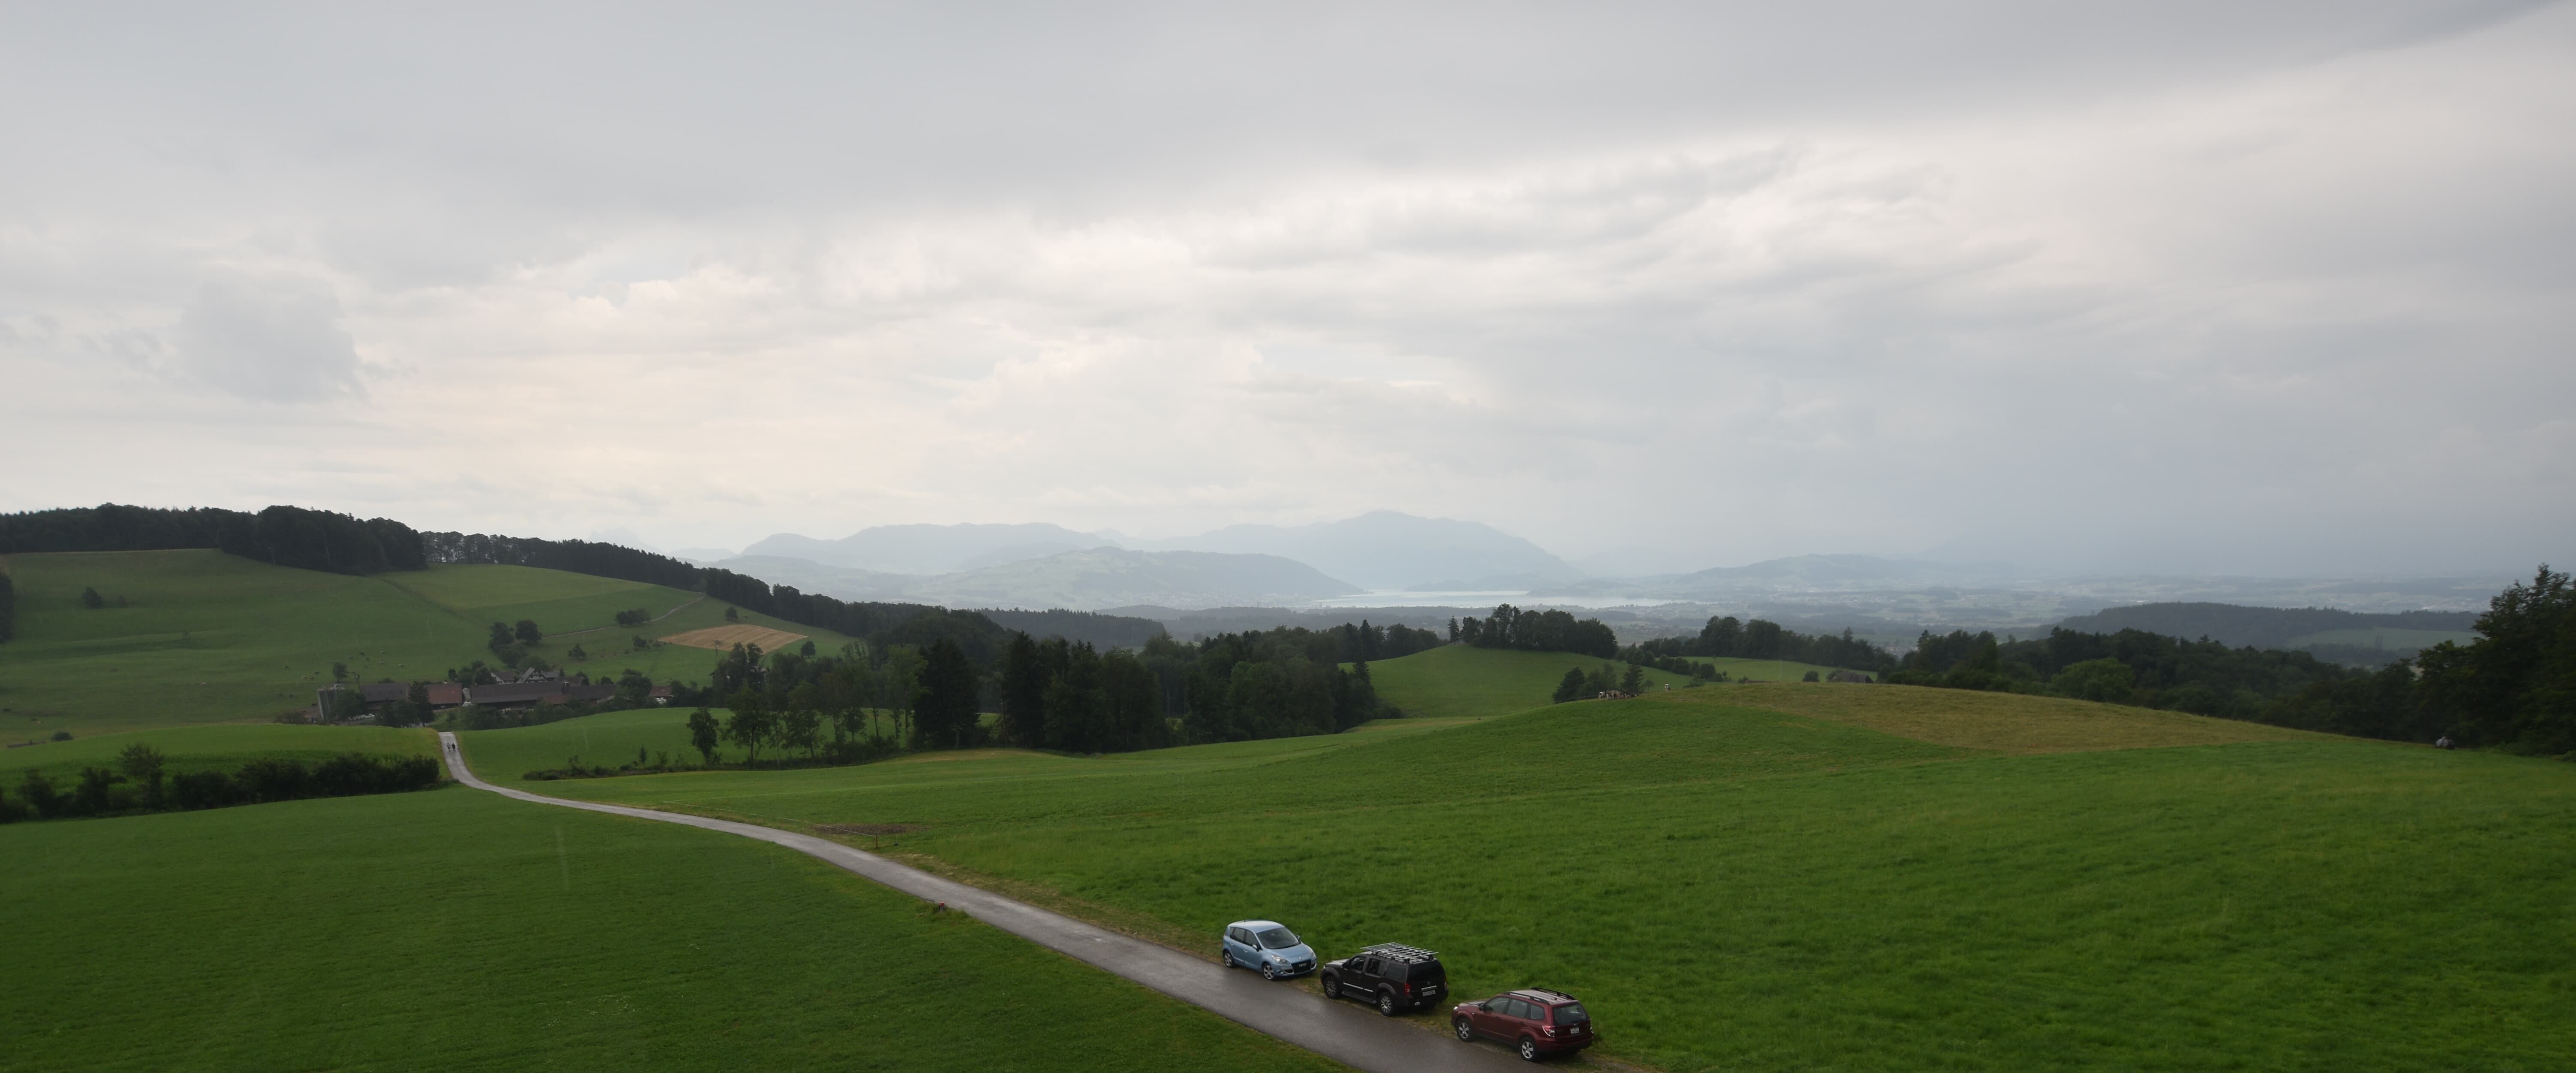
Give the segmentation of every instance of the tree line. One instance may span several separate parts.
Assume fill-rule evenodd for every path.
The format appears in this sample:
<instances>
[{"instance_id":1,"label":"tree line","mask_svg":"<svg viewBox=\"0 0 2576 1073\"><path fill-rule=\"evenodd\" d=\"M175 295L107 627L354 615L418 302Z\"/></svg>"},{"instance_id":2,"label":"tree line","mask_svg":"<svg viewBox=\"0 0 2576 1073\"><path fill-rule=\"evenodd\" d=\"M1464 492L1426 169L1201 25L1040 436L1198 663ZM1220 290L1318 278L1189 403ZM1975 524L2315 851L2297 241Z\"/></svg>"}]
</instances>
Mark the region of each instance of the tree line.
<instances>
[{"instance_id":1,"label":"tree line","mask_svg":"<svg viewBox=\"0 0 2576 1073\"><path fill-rule=\"evenodd\" d=\"M106 504L92 508L72 508L0 514L0 554L31 552L124 551L208 548L271 564L345 574L364 574L426 566L421 534L400 522L383 518L361 520L349 515L277 504L254 514L215 508L163 509Z\"/></svg>"},{"instance_id":2,"label":"tree line","mask_svg":"<svg viewBox=\"0 0 2576 1073\"><path fill-rule=\"evenodd\" d=\"M1597 618L1577 620L1569 613L1560 609L1522 610L1502 603L1487 618L1468 617L1450 620L1448 639L1477 647L1566 652L1612 659L1618 654L1618 642L1612 629Z\"/></svg>"},{"instance_id":3,"label":"tree line","mask_svg":"<svg viewBox=\"0 0 2576 1073\"><path fill-rule=\"evenodd\" d=\"M1710 657L1794 661L1875 673L1893 671L1900 663L1892 653L1845 630L1840 634L1805 634L1762 619L1740 622L1733 616L1711 617L1696 636L1650 639L1621 652L1631 662L1656 665L1655 660L1668 657Z\"/></svg>"},{"instance_id":4,"label":"tree line","mask_svg":"<svg viewBox=\"0 0 2576 1073\"><path fill-rule=\"evenodd\" d=\"M2449 641L2377 670L2338 666L2306 652L2242 647L2126 629L2109 634L2053 629L2047 638L1999 641L1990 633L1923 634L1889 682L1952 688L2049 694L2173 710L2363 737L2428 743L2446 737L2460 744L2555 756L2576 756L2576 587L2543 564L2531 582L2509 585L2473 623L2479 639L2465 646Z\"/></svg>"},{"instance_id":5,"label":"tree line","mask_svg":"<svg viewBox=\"0 0 2576 1073\"><path fill-rule=\"evenodd\" d=\"M295 758L255 758L232 770L208 769L171 772L166 757L148 744L137 742L124 748L112 766L83 766L68 787L58 786L42 770L28 770L11 792L0 792L0 823L18 820L108 816L160 811L193 810L298 799L402 792L435 786L441 781L438 761L427 757L393 757L349 752L310 766Z\"/></svg>"}]
</instances>

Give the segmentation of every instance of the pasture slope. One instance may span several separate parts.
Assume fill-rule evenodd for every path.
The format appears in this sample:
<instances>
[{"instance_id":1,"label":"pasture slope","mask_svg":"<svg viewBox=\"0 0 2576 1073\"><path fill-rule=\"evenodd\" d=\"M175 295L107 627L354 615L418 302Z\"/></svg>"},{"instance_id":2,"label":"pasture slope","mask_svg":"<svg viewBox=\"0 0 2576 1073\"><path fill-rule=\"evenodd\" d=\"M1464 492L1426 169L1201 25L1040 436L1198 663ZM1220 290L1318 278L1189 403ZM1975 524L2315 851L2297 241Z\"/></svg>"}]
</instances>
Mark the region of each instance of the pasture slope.
<instances>
[{"instance_id":1,"label":"pasture slope","mask_svg":"<svg viewBox=\"0 0 2576 1073\"><path fill-rule=\"evenodd\" d=\"M819 833L1193 950L1224 921L1255 914L1291 921L1330 956L1368 942L1403 940L1444 950L1461 993L1543 983L1582 995L1603 1020L1606 1055L1678 1072L1745 1068L2566 1069L2576 980L2576 768L2553 762L2387 745L2079 702L1895 686L1717 685L1417 728L1091 759L992 751L840 769L698 773L542 783L542 792L735 818ZM572 735L580 722L464 736L477 767L506 781L511 735ZM656 732L640 717L619 732L642 737Z\"/></svg>"},{"instance_id":2,"label":"pasture slope","mask_svg":"<svg viewBox=\"0 0 2576 1073\"><path fill-rule=\"evenodd\" d=\"M672 825L534 806L456 788L100 820L0 826L0 925L11 937L11 986L0 989L0 1059L11 1070L725 1070L766 1069L1324 1071L1337 1066L958 915L931 915L922 903L785 849Z\"/></svg>"},{"instance_id":3,"label":"pasture slope","mask_svg":"<svg viewBox=\"0 0 2576 1073\"><path fill-rule=\"evenodd\" d=\"M335 661L347 664L355 681L434 679L490 654L485 647L489 622L532 618L550 635L535 653L566 668L611 676L631 667L657 680L703 680L716 657L706 650L666 644L636 651L634 636L652 638L725 624L723 604L668 588L540 569L497 566L452 566L358 577L273 566L206 550L22 554L6 557L18 594L18 638L0 646L0 741L38 740L60 730L80 736L176 725L260 721L312 704ZM836 648L849 638L742 612L741 621L810 635L821 647ZM639 630L614 626L614 614L631 608L672 615ZM95 587L111 605L97 610L82 606L82 589ZM577 645L588 658L570 658Z\"/></svg>"}]
</instances>

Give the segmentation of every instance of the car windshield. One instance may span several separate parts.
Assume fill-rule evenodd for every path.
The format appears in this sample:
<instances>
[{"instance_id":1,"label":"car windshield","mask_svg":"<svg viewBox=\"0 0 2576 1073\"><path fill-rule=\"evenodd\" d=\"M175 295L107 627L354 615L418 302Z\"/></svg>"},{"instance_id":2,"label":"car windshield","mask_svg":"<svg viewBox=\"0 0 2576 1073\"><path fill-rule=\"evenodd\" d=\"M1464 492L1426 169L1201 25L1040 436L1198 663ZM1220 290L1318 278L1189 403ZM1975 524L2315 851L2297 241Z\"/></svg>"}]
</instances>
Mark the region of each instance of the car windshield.
<instances>
[{"instance_id":1,"label":"car windshield","mask_svg":"<svg viewBox=\"0 0 2576 1073\"><path fill-rule=\"evenodd\" d=\"M1257 938L1265 949L1280 950L1288 949L1299 945L1299 940L1292 932L1282 926L1259 932Z\"/></svg>"},{"instance_id":2,"label":"car windshield","mask_svg":"<svg viewBox=\"0 0 2576 1073\"><path fill-rule=\"evenodd\" d=\"M1552 1024L1567 1025L1589 1022L1588 1013L1580 1002L1570 1002L1552 1007L1553 1013Z\"/></svg>"}]
</instances>

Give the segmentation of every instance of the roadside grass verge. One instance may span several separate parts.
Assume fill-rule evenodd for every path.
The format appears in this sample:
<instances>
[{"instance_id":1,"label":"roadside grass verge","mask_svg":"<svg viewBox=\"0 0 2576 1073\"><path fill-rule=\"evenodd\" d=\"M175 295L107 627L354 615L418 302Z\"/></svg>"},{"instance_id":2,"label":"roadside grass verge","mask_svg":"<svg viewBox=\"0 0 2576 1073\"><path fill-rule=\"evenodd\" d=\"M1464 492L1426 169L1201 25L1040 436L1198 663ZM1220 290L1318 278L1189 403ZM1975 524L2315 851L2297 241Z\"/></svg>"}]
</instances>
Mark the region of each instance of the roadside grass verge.
<instances>
[{"instance_id":1,"label":"roadside grass verge","mask_svg":"<svg viewBox=\"0 0 2576 1073\"><path fill-rule=\"evenodd\" d=\"M1947 717L1898 689L1813 690L1841 721L1722 703L1732 697L1806 704L1803 687L1718 687L1635 700L1561 705L1398 737L1332 736L1301 752L1226 756L1223 745L1089 760L1005 752L817 771L708 773L549 784L580 796L805 827L903 825L902 834L848 841L975 875L1194 950L1225 921L1256 915L1288 921L1331 958L1370 942L1403 941L1442 950L1462 995L1539 984L1582 995L1602 1020L1606 1053L1679 1071L1750 1068L2563 1069L2576 1002L2576 771L2562 764L2311 736L2147 749L2144 739L2236 730L2173 723L2142 709L2070 712L2046 699L1981 694L1970 748L1908 739L1857 725L1872 718L1944 737ZM2068 725L2094 728L2115 747L2065 752ZM1847 705L1889 704L1883 719Z\"/></svg>"},{"instance_id":2,"label":"roadside grass verge","mask_svg":"<svg viewBox=\"0 0 2576 1073\"><path fill-rule=\"evenodd\" d=\"M0 1049L11 1069L738 1070L742 1069L1103 1070L1326 1070L1340 1067L956 914L932 915L920 902L785 849L671 825L536 806L453 787L417 794L295 802L203 812L0 827L0 925L11 937L11 986L0 989Z\"/></svg>"}]
</instances>

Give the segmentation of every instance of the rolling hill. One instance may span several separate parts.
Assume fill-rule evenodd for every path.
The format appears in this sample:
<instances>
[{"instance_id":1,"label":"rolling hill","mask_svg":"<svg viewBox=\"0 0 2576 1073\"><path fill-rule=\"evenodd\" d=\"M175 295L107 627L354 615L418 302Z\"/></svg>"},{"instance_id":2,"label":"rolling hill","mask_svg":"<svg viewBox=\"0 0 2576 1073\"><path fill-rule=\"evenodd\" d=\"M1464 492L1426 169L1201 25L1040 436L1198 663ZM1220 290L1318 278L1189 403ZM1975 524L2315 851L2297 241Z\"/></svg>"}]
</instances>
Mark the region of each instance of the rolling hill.
<instances>
[{"instance_id":1,"label":"rolling hill","mask_svg":"<svg viewBox=\"0 0 2576 1073\"><path fill-rule=\"evenodd\" d=\"M1247 907L1291 923L1330 957L1389 937L1441 949L1460 994L1541 982L1582 996L1603 1025L1606 1056L1678 1072L1738 1068L2540 1068L2556 1064L2576 1013L2562 998L2576 971L2566 861L2576 858L2576 766L2370 743L2162 712L2032 697L1889 686L1719 685L1495 715L1499 700L1459 702L1456 720L1401 720L1342 735L1186 748L1095 759L994 750L843 769L683 774L546 783L549 792L741 818L808 831L841 824L902 825L899 837L851 836L853 842L1189 948ZM476 762L559 750L574 723L466 736ZM1416 688L1479 689L1491 666L1425 662ZM517 751L506 740L543 732L545 743Z\"/></svg>"},{"instance_id":2,"label":"rolling hill","mask_svg":"<svg viewBox=\"0 0 2576 1073\"><path fill-rule=\"evenodd\" d=\"M724 605L679 590L549 570L503 566L444 566L361 577L274 566L208 550L21 554L6 557L18 591L18 637L0 647L0 739L37 739L61 730L80 736L147 727L264 720L314 704L315 690L330 682L333 662L346 663L354 682L432 680L491 653L484 647L490 622L533 618L548 635L535 654L569 669L613 675L631 666L657 679L704 680L715 653L672 645L635 650L634 637L656 638L723 624ZM850 638L742 611L741 620L812 637L822 646L836 648ZM617 628L614 615L630 608L665 616L643 628ZM87 609L79 598L84 588L97 588L109 606Z\"/></svg>"}]
</instances>

